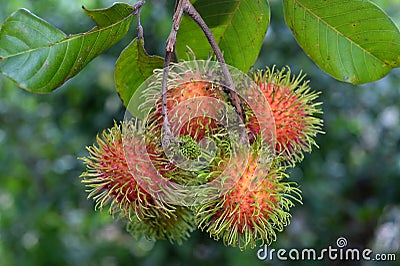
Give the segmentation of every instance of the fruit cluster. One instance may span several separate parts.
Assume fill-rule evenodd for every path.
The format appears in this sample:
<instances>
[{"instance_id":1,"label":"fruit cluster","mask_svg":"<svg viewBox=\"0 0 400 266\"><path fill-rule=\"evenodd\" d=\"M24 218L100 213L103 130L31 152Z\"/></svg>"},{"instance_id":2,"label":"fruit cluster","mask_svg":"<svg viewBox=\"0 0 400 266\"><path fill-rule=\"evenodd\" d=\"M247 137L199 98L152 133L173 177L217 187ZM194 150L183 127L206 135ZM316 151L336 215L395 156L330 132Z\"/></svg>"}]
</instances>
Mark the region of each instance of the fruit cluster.
<instances>
[{"instance_id":1,"label":"fruit cluster","mask_svg":"<svg viewBox=\"0 0 400 266\"><path fill-rule=\"evenodd\" d=\"M223 241L227 245L243 249L276 240L276 232L282 231L290 219L290 208L297 202L301 202L301 193L296 183L290 180L286 170L302 160L304 152L310 152L312 146L316 146L314 138L321 132L322 120L317 117L321 112L317 100L318 94L310 89L303 76L293 77L288 69L277 70L268 68L253 74L253 82L247 87L251 99L254 92L259 92L268 104L247 104L247 99L241 99L245 115L244 121L230 118L235 111L230 101L229 90L216 81L207 79L203 69L186 69L177 77L173 86L169 86L166 97L166 103L171 130L175 138L167 149L163 143L165 126L162 114L162 101L150 88L144 95L145 102L153 101L154 106L138 132L138 121L124 121L105 131L97 138L97 145L88 147L89 156L82 159L87 167L81 178L88 188L89 196L96 201L96 208L101 209L109 204L111 214L128 222L127 230L136 237L144 236L153 239L167 239L173 242L182 243L196 227L206 232L214 239ZM268 130L262 121L264 114L274 119L267 120ZM193 194L185 194L179 188L192 188ZM178 201L186 197L193 197L189 204L186 200ZM229 126L222 120L230 120ZM237 120L242 126L235 127Z\"/></svg>"}]
</instances>

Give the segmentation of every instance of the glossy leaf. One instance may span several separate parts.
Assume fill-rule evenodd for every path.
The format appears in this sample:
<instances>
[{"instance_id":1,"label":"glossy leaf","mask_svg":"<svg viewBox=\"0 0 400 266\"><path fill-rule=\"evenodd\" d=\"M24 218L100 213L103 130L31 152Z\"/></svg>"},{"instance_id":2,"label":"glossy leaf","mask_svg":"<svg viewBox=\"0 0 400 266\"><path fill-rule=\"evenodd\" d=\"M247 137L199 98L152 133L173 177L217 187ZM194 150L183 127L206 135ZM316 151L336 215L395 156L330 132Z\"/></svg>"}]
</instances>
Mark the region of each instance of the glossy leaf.
<instances>
[{"instance_id":1,"label":"glossy leaf","mask_svg":"<svg viewBox=\"0 0 400 266\"><path fill-rule=\"evenodd\" d=\"M90 10L84 8L85 13L95 21L97 26L85 33L69 36L40 18L25 9L20 9L7 18L0 31L0 72L14 81L21 87L29 91L37 93L48 93L60 86L84 68L90 61L120 40L128 31L135 9L131 6L126 4L118 3L106 9Z\"/></svg>"},{"instance_id":2,"label":"glossy leaf","mask_svg":"<svg viewBox=\"0 0 400 266\"><path fill-rule=\"evenodd\" d=\"M286 23L292 31L298 43L312 60L321 68L336 79L355 84L370 82L380 79L388 73L392 68L400 66L400 34L399 30L389 17L378 7L369 1L361 0L332 0L328 1L302 0L284 0L284 9Z\"/></svg>"},{"instance_id":3,"label":"glossy leaf","mask_svg":"<svg viewBox=\"0 0 400 266\"><path fill-rule=\"evenodd\" d=\"M195 7L202 16L208 26L211 30L217 42L224 54L226 62L245 72L247 72L257 59L270 21L270 8L267 0L258 1L254 0L231 0L233 1L219 0L212 1L208 0L199 0L194 3ZM189 46L194 52L197 59L205 59L210 55L212 50L200 27L187 16L184 16L178 34L176 49L178 57L186 59L185 54Z\"/></svg>"},{"instance_id":4,"label":"glossy leaf","mask_svg":"<svg viewBox=\"0 0 400 266\"><path fill-rule=\"evenodd\" d=\"M161 56L152 56L148 55L144 48L144 42L142 38L139 42L136 37L123 51L117 61L115 68L115 73L114 73L116 85L116 89L121 99L125 106L128 106L129 102L137 89L146 79L152 75L155 68L163 68L164 60Z\"/></svg>"}]
</instances>

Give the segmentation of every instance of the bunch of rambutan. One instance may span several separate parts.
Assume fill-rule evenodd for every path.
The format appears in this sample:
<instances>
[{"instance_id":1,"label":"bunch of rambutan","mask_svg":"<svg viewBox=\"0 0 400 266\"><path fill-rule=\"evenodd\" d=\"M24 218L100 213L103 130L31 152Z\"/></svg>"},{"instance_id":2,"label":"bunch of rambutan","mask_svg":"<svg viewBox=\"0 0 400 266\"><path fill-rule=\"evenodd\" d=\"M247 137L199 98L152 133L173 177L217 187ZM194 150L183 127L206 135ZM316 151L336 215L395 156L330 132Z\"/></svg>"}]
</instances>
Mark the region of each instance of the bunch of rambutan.
<instances>
[{"instance_id":1,"label":"bunch of rambutan","mask_svg":"<svg viewBox=\"0 0 400 266\"><path fill-rule=\"evenodd\" d=\"M97 145L88 147L89 156L82 159L87 166L87 170L81 175L91 197L95 200L97 210L109 206L110 213L116 217L127 220L127 230L136 237L143 236L152 239L165 239L179 243L188 238L191 232L197 228L206 232L213 238L229 246L237 246L241 249L271 242L276 239L276 232L280 232L290 221L290 209L296 202L301 204L301 192L296 183L290 180L286 169L303 160L303 152L311 152L312 146L316 146L315 137L321 132L322 120L318 117L321 113L317 100L318 94L310 89L304 75L292 76L289 68L278 71L274 68L255 72L251 78L230 67L234 88L226 86L218 64L210 61L192 61L172 65L170 70L166 100L170 129L165 130L165 119L162 114L161 85L162 70L157 70L144 90L139 90L142 95L141 112L146 114L144 118L130 117L106 130L97 139ZM232 88L240 96L245 118L239 117L231 102L229 93ZM163 142L163 138L168 130L173 134L173 140L167 147Z\"/></svg>"}]
</instances>

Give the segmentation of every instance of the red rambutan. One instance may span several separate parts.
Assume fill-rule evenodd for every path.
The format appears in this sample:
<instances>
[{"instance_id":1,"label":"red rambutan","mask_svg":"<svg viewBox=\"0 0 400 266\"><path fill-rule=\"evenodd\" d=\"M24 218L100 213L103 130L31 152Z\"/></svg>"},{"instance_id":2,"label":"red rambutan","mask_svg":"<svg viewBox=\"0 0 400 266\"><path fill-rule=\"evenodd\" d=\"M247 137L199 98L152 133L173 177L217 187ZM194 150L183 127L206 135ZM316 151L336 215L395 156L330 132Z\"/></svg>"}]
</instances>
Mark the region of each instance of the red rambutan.
<instances>
[{"instance_id":1,"label":"red rambutan","mask_svg":"<svg viewBox=\"0 0 400 266\"><path fill-rule=\"evenodd\" d=\"M322 121L315 116L322 112L318 109L319 103L315 103L318 93L312 92L302 76L291 77L290 70L277 71L273 68L254 73L254 82L246 75L233 69L234 90L241 98L247 117L244 127L228 98L219 66L209 61L195 61L172 65L169 73L166 100L170 130L175 140L166 146L162 144L165 126L161 110L161 88L162 70L156 70L152 78L146 81L139 97L134 97L123 123L103 132L97 139L98 146L88 147L89 157L83 159L87 166L87 171L81 175L91 197L96 201L96 208L102 209L105 205L110 204L110 212L129 219L127 229L134 237L143 236L153 239L168 239L173 242L180 242L187 238L196 225L217 240L221 239L228 246L238 246L242 249L264 243L268 244L276 238L276 232L282 231L291 218L289 211L295 202L301 202L301 193L294 182L287 181L286 167L301 160L304 152L310 152L317 133L321 132ZM133 117L128 113L131 108L145 117ZM246 138L248 129L250 144Z\"/></svg>"},{"instance_id":2,"label":"red rambutan","mask_svg":"<svg viewBox=\"0 0 400 266\"><path fill-rule=\"evenodd\" d=\"M275 121L276 131L276 149L277 153L283 155L291 165L303 159L303 152L311 152L312 146L317 146L314 139L317 134L321 132L322 120L316 116L323 112L318 108L321 103L315 102L319 93L312 91L308 85L308 81L303 82L305 75L291 76L290 69L283 68L280 72L274 69L267 68L263 71L258 71L254 73L253 78L256 83L261 89L269 104ZM248 112L249 117L247 127L250 132L250 139L254 139L260 132L260 128L256 118L252 115L252 111Z\"/></svg>"},{"instance_id":3,"label":"red rambutan","mask_svg":"<svg viewBox=\"0 0 400 266\"><path fill-rule=\"evenodd\" d=\"M249 157L246 169L234 186L229 191L219 198L208 202L197 207L195 213L198 227L208 232L210 236L217 240L222 239L225 244L231 246L239 246L240 249L245 249L247 246L254 247L259 243L264 243L268 244L276 239L276 231L282 231L284 227L289 223L290 215L288 211L294 204L291 199L301 203L300 190L295 187L295 183L284 181L288 177L285 173L285 167L281 165L279 157L275 159L274 164L268 165L268 171L260 164L263 160L254 153ZM252 182L256 178L262 181L256 185L252 190ZM231 173L233 177L237 173ZM261 175L256 177L253 175Z\"/></svg>"},{"instance_id":4,"label":"red rambutan","mask_svg":"<svg viewBox=\"0 0 400 266\"><path fill-rule=\"evenodd\" d=\"M89 192L88 198L93 198L96 203L96 209L103 209L106 205L110 204L110 212L113 216L118 213L119 218L126 218L129 222L128 228L140 228L135 234L136 236L140 235L152 238L163 239L180 242L187 237L194 227L191 212L187 209L181 206L175 206L161 201L155 198L138 183L134 175L141 175L154 180L160 179L152 165L147 166L143 157L144 155L136 146L128 147L124 146L121 127L128 126L124 123L121 125L115 124L113 128L103 131L102 135L97 137L97 141L98 147L94 145L86 148L89 152L89 157L81 158L88 168L81 176ZM131 160L131 163L137 162L137 167L134 172L129 166L127 160ZM165 227L168 227L168 233L163 233Z\"/></svg>"}]
</instances>

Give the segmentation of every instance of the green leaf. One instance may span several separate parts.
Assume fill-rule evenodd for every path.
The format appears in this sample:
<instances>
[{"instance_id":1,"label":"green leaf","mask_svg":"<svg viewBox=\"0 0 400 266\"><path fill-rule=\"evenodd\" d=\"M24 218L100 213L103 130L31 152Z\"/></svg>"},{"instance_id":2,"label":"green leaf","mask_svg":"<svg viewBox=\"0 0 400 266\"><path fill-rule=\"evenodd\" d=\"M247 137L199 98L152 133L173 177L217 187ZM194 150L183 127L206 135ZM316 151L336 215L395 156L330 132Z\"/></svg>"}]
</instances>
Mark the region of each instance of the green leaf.
<instances>
[{"instance_id":1,"label":"green leaf","mask_svg":"<svg viewBox=\"0 0 400 266\"><path fill-rule=\"evenodd\" d=\"M328 1L302 0L284 0L284 9L286 22L296 38L298 43L312 60L321 68L336 79L355 84L370 82L377 80L389 73L392 68L400 66L400 34L399 30L389 17L378 7L369 1L361 0L332 0Z\"/></svg>"},{"instance_id":2,"label":"green leaf","mask_svg":"<svg viewBox=\"0 0 400 266\"><path fill-rule=\"evenodd\" d=\"M83 8L87 15L95 21L97 26L85 33L69 36L40 18L25 9L18 10L6 19L0 31L0 72L14 81L22 88L35 93L49 93L77 74L81 70L93 59L116 43L127 33L135 11L133 7L126 4L118 3L106 9L90 10Z\"/></svg>"},{"instance_id":3,"label":"green leaf","mask_svg":"<svg viewBox=\"0 0 400 266\"><path fill-rule=\"evenodd\" d=\"M247 72L257 59L260 50L270 21L270 8L267 0L234 0L230 1L222 0L217 0L213 1L207 0L198 0L193 4L211 30L219 46L224 54L226 62L245 72ZM184 16L177 37L176 51L179 58L184 57L187 50L187 46L193 50L197 59L206 59L210 55L212 50L200 27L187 16Z\"/></svg>"},{"instance_id":4,"label":"green leaf","mask_svg":"<svg viewBox=\"0 0 400 266\"><path fill-rule=\"evenodd\" d=\"M136 37L123 51L117 61L114 74L116 85L116 89L123 103L127 107L131 99L135 92L144 81L153 74L153 70L156 68L163 68L164 60L161 56L152 56L148 55L144 48L144 42L142 38L139 42ZM140 99L136 99L139 105ZM130 109L133 108L131 102Z\"/></svg>"}]
</instances>

